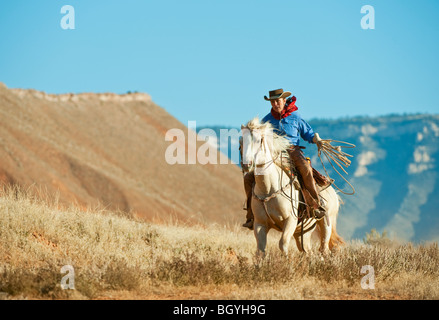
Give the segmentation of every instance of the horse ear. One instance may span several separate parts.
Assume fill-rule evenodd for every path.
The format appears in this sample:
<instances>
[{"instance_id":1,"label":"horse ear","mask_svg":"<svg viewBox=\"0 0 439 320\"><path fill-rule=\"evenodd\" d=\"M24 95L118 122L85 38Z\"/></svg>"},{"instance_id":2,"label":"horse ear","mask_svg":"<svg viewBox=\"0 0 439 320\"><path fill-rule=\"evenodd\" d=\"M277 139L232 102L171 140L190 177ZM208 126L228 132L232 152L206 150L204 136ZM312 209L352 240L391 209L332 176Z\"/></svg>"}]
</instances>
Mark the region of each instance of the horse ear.
<instances>
[{"instance_id":1,"label":"horse ear","mask_svg":"<svg viewBox=\"0 0 439 320\"><path fill-rule=\"evenodd\" d=\"M242 123L241 126L241 130L245 128L245 127Z\"/></svg>"}]
</instances>

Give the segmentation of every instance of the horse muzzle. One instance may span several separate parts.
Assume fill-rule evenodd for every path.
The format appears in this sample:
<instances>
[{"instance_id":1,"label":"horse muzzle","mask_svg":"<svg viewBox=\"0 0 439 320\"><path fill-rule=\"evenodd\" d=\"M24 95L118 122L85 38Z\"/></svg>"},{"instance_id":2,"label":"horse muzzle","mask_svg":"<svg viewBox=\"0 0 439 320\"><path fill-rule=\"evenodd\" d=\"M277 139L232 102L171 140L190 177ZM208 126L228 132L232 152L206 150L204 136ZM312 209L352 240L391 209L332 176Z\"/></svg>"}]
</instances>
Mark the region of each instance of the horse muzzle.
<instances>
[{"instance_id":1,"label":"horse muzzle","mask_svg":"<svg viewBox=\"0 0 439 320\"><path fill-rule=\"evenodd\" d=\"M251 161L248 163L242 164L242 167L245 172L249 172L253 166L253 163Z\"/></svg>"}]
</instances>

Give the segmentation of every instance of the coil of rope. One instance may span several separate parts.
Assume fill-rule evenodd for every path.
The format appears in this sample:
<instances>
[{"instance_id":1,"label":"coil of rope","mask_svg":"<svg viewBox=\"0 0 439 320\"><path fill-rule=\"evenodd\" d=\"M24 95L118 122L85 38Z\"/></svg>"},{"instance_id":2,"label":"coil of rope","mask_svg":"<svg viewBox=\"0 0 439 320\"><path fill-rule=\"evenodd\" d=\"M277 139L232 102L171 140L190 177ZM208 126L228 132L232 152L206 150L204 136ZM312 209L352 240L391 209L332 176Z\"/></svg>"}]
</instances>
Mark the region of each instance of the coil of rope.
<instances>
[{"instance_id":1,"label":"coil of rope","mask_svg":"<svg viewBox=\"0 0 439 320\"><path fill-rule=\"evenodd\" d=\"M329 139L319 139L318 144L318 155L328 179L329 175L323 162L322 158L322 154L323 154L336 173L352 188L352 192L346 192L342 190L334 183L333 184L338 190L344 194L349 195L353 195L355 192L355 188L347 180L336 168L334 165L335 163L346 175L348 174L344 168L350 167L351 162L350 158L354 156L342 151L343 148L355 148L355 145L347 142ZM330 143L337 143L342 145L334 146Z\"/></svg>"}]
</instances>

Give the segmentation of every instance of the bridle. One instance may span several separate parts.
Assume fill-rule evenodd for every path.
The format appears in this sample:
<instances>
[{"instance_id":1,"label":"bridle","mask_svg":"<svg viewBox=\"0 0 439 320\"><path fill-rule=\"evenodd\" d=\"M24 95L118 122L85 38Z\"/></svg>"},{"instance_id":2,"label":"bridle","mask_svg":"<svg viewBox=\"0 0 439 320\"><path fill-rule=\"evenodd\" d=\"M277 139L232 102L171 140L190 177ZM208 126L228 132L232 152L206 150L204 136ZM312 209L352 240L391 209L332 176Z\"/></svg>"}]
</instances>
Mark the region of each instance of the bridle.
<instances>
[{"instance_id":1,"label":"bridle","mask_svg":"<svg viewBox=\"0 0 439 320\"><path fill-rule=\"evenodd\" d=\"M253 158L252 164L250 168L251 169L253 166L259 168L271 165L272 164L277 160L280 154L280 153L276 155L277 156L273 158L273 156L271 150L269 150L271 160L268 161L263 163L257 164L255 162ZM262 149L265 149L265 136L263 135L261 135L261 139L260 144ZM252 132L252 130L248 127L244 127L241 129L245 129L249 130L250 134L253 135ZM241 165L242 167L242 162ZM250 171L252 170L248 170Z\"/></svg>"},{"instance_id":2,"label":"bridle","mask_svg":"<svg viewBox=\"0 0 439 320\"><path fill-rule=\"evenodd\" d=\"M263 204L264 210L267 216L273 224L280 230L281 229L275 222L268 212L266 205L271 200L275 198L280 194L288 198L290 197L286 196L285 190L288 186L292 187L292 181L290 178L290 181L279 189L271 194L266 196L257 196L254 190L255 185L253 185L252 190L252 196L256 199ZM270 158L272 159L264 163L256 164L254 160L252 166L258 167L262 167L269 166L272 164L281 156L282 152L279 152L274 158L272 151L268 146L268 150L270 153ZM265 136L266 135L262 134L260 143L261 147L265 150ZM250 134L252 134L252 130L247 127L242 127L249 130ZM282 184L282 176L281 174L280 184ZM292 200L292 196L290 199Z\"/></svg>"},{"instance_id":3,"label":"bridle","mask_svg":"<svg viewBox=\"0 0 439 320\"><path fill-rule=\"evenodd\" d=\"M277 156L273 158L273 156L271 151L269 148L270 156L271 160L270 160L266 162L261 164L256 164L255 162L255 167L261 167L268 166L272 164L276 161L279 156L280 153L276 155ZM265 137L263 134L261 137L261 146L264 150L265 148Z\"/></svg>"}]
</instances>

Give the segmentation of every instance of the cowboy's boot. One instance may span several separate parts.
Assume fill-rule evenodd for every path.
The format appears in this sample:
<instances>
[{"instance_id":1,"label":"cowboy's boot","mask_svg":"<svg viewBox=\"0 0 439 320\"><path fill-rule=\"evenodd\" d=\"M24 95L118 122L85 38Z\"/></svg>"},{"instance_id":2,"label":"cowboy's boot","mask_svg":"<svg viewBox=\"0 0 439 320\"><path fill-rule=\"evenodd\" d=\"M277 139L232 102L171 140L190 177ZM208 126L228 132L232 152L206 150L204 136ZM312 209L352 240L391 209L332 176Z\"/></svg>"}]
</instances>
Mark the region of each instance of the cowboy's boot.
<instances>
[{"instance_id":1,"label":"cowboy's boot","mask_svg":"<svg viewBox=\"0 0 439 320\"><path fill-rule=\"evenodd\" d=\"M319 196L320 203L319 207L313 210L314 215L315 219L319 221L320 220L324 218L327 212L326 201L322 198Z\"/></svg>"},{"instance_id":2,"label":"cowboy's boot","mask_svg":"<svg viewBox=\"0 0 439 320\"><path fill-rule=\"evenodd\" d=\"M322 207L321 206L318 208L313 210L314 216L314 218L318 221L324 218L326 214L326 210Z\"/></svg>"},{"instance_id":3,"label":"cowboy's boot","mask_svg":"<svg viewBox=\"0 0 439 320\"><path fill-rule=\"evenodd\" d=\"M254 221L253 213L251 207L251 195L247 200L243 209L247 211L246 220L246 221L242 226L251 229L249 230L253 230L253 219Z\"/></svg>"},{"instance_id":4,"label":"cowboy's boot","mask_svg":"<svg viewBox=\"0 0 439 320\"><path fill-rule=\"evenodd\" d=\"M254 222L253 219L249 219L251 220L247 220L246 223L245 222L242 226L251 229L249 230L253 230L253 226Z\"/></svg>"},{"instance_id":5,"label":"cowboy's boot","mask_svg":"<svg viewBox=\"0 0 439 320\"><path fill-rule=\"evenodd\" d=\"M247 198L246 202L244 204L243 209L247 211L246 217L246 221L242 226L251 229L249 230L253 230L253 222L254 218L251 206L252 192L252 188L254 180L254 175L252 174L246 174L244 178L244 185Z\"/></svg>"},{"instance_id":6,"label":"cowboy's boot","mask_svg":"<svg viewBox=\"0 0 439 320\"><path fill-rule=\"evenodd\" d=\"M302 192L305 202L308 207L309 218L310 217L314 218L318 221L325 217L326 213L326 208L323 204L323 201L319 201L315 200L315 198L311 196L311 195L308 189L302 188ZM319 199L321 199L320 196Z\"/></svg>"}]
</instances>

